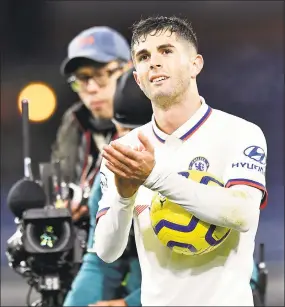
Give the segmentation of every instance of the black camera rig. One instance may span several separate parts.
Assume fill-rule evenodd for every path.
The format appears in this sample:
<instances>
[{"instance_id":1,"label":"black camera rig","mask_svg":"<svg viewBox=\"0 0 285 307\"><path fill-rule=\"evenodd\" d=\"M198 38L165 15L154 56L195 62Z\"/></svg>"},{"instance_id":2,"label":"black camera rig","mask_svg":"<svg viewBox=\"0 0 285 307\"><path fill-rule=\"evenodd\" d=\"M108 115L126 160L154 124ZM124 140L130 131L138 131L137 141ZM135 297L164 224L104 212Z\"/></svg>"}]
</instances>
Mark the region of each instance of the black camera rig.
<instances>
[{"instance_id":1,"label":"black camera rig","mask_svg":"<svg viewBox=\"0 0 285 307\"><path fill-rule=\"evenodd\" d=\"M6 253L10 267L26 279L30 287L27 299L26 306L62 306L65 295L69 289L72 281L81 264L83 255L86 249L87 231L79 225L74 225L69 207L63 206L64 202L69 200L69 184L60 180L60 163L40 163L41 181L34 180L31 169L31 161L29 153L29 130L28 101L23 99L22 104L24 159L24 178L15 183L10 190L7 199L8 205L15 216L16 232L8 239ZM30 295L33 288L41 294L41 299L34 303L30 303Z\"/></svg>"}]
</instances>

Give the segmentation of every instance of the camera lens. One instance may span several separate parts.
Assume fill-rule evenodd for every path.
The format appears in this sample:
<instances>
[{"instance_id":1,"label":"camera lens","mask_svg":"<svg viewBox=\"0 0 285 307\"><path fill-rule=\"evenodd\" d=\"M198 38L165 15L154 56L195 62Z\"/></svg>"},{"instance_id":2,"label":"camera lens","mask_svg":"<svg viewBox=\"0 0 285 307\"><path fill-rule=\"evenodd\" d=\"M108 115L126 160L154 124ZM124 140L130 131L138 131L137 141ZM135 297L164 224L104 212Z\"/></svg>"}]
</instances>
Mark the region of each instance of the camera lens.
<instances>
[{"instance_id":1,"label":"camera lens","mask_svg":"<svg viewBox=\"0 0 285 307\"><path fill-rule=\"evenodd\" d=\"M59 239L59 228L51 225L45 225L45 226L35 229L35 236L40 245L41 246L49 249L52 248L56 247L57 243Z\"/></svg>"},{"instance_id":2,"label":"camera lens","mask_svg":"<svg viewBox=\"0 0 285 307\"><path fill-rule=\"evenodd\" d=\"M47 252L55 252L60 251L65 248L69 240L70 240L71 232L70 226L68 222L63 222L59 223L53 222L49 219L48 223L41 221L37 221L27 225L26 233L28 241L35 251L42 253Z\"/></svg>"}]
</instances>

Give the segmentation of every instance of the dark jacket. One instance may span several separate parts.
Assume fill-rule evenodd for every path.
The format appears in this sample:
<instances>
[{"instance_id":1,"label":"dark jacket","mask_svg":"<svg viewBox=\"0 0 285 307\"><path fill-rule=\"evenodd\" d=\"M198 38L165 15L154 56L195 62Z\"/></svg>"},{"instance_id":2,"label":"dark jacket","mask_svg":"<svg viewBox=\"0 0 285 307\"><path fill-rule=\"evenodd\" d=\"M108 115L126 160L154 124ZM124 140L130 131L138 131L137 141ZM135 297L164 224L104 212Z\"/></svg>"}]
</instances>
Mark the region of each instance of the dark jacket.
<instances>
[{"instance_id":1,"label":"dark jacket","mask_svg":"<svg viewBox=\"0 0 285 307\"><path fill-rule=\"evenodd\" d=\"M98 147L94 140L93 135L95 133L102 134L105 138L107 143L116 137L115 127L110 120L98 120L93 117L89 110L85 107L83 103L79 102L68 109L63 115L61 124L57 132L56 139L52 147L51 161L61 161L61 167L62 177L65 181L80 184L88 182L91 186L100 165L100 155Z\"/></svg>"}]
</instances>

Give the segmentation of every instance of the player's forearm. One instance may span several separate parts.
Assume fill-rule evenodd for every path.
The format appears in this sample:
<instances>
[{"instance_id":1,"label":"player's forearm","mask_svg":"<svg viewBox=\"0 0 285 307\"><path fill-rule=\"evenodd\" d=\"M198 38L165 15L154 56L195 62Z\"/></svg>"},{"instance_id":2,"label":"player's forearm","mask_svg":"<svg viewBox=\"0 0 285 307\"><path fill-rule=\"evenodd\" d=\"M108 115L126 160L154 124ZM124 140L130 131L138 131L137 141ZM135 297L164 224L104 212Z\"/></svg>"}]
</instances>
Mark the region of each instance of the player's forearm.
<instances>
[{"instance_id":1,"label":"player's forearm","mask_svg":"<svg viewBox=\"0 0 285 307\"><path fill-rule=\"evenodd\" d=\"M127 246L129 234L132 222L133 214L133 204L134 200L133 198L127 199L123 199L118 196L116 201L112 203L110 208L105 215L100 218L98 222L95 230L94 249L98 256L105 262L109 263L113 262L119 258L122 254Z\"/></svg>"},{"instance_id":2,"label":"player's forearm","mask_svg":"<svg viewBox=\"0 0 285 307\"><path fill-rule=\"evenodd\" d=\"M258 217L259 211L259 206L263 192L253 188L245 186L241 187L240 186L229 188L207 186L186 178L176 173L172 173L167 176L157 179L153 185L151 182L146 182L146 185L153 190L158 191L171 201L180 205L198 218L206 222L217 225L234 229L240 232L247 232L253 220L254 220Z\"/></svg>"}]
</instances>

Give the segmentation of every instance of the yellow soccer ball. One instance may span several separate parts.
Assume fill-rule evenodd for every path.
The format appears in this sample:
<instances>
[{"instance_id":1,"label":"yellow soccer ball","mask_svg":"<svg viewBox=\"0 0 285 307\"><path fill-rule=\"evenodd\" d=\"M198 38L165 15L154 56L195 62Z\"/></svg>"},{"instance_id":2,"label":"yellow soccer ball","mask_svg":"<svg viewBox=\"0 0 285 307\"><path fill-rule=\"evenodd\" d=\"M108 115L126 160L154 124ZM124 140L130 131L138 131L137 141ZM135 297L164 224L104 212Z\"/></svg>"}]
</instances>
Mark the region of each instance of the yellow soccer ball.
<instances>
[{"instance_id":1,"label":"yellow soccer ball","mask_svg":"<svg viewBox=\"0 0 285 307\"><path fill-rule=\"evenodd\" d=\"M201 221L181 206L170 201L158 192L153 196L150 212L151 223L155 233L162 244L170 248L176 253L188 255L199 255L207 253L215 249L224 242L230 233L230 229L214 225ZM211 186L224 186L224 184L218 179L207 172L192 170L180 173L179 174L202 184L205 184Z\"/></svg>"}]
</instances>

